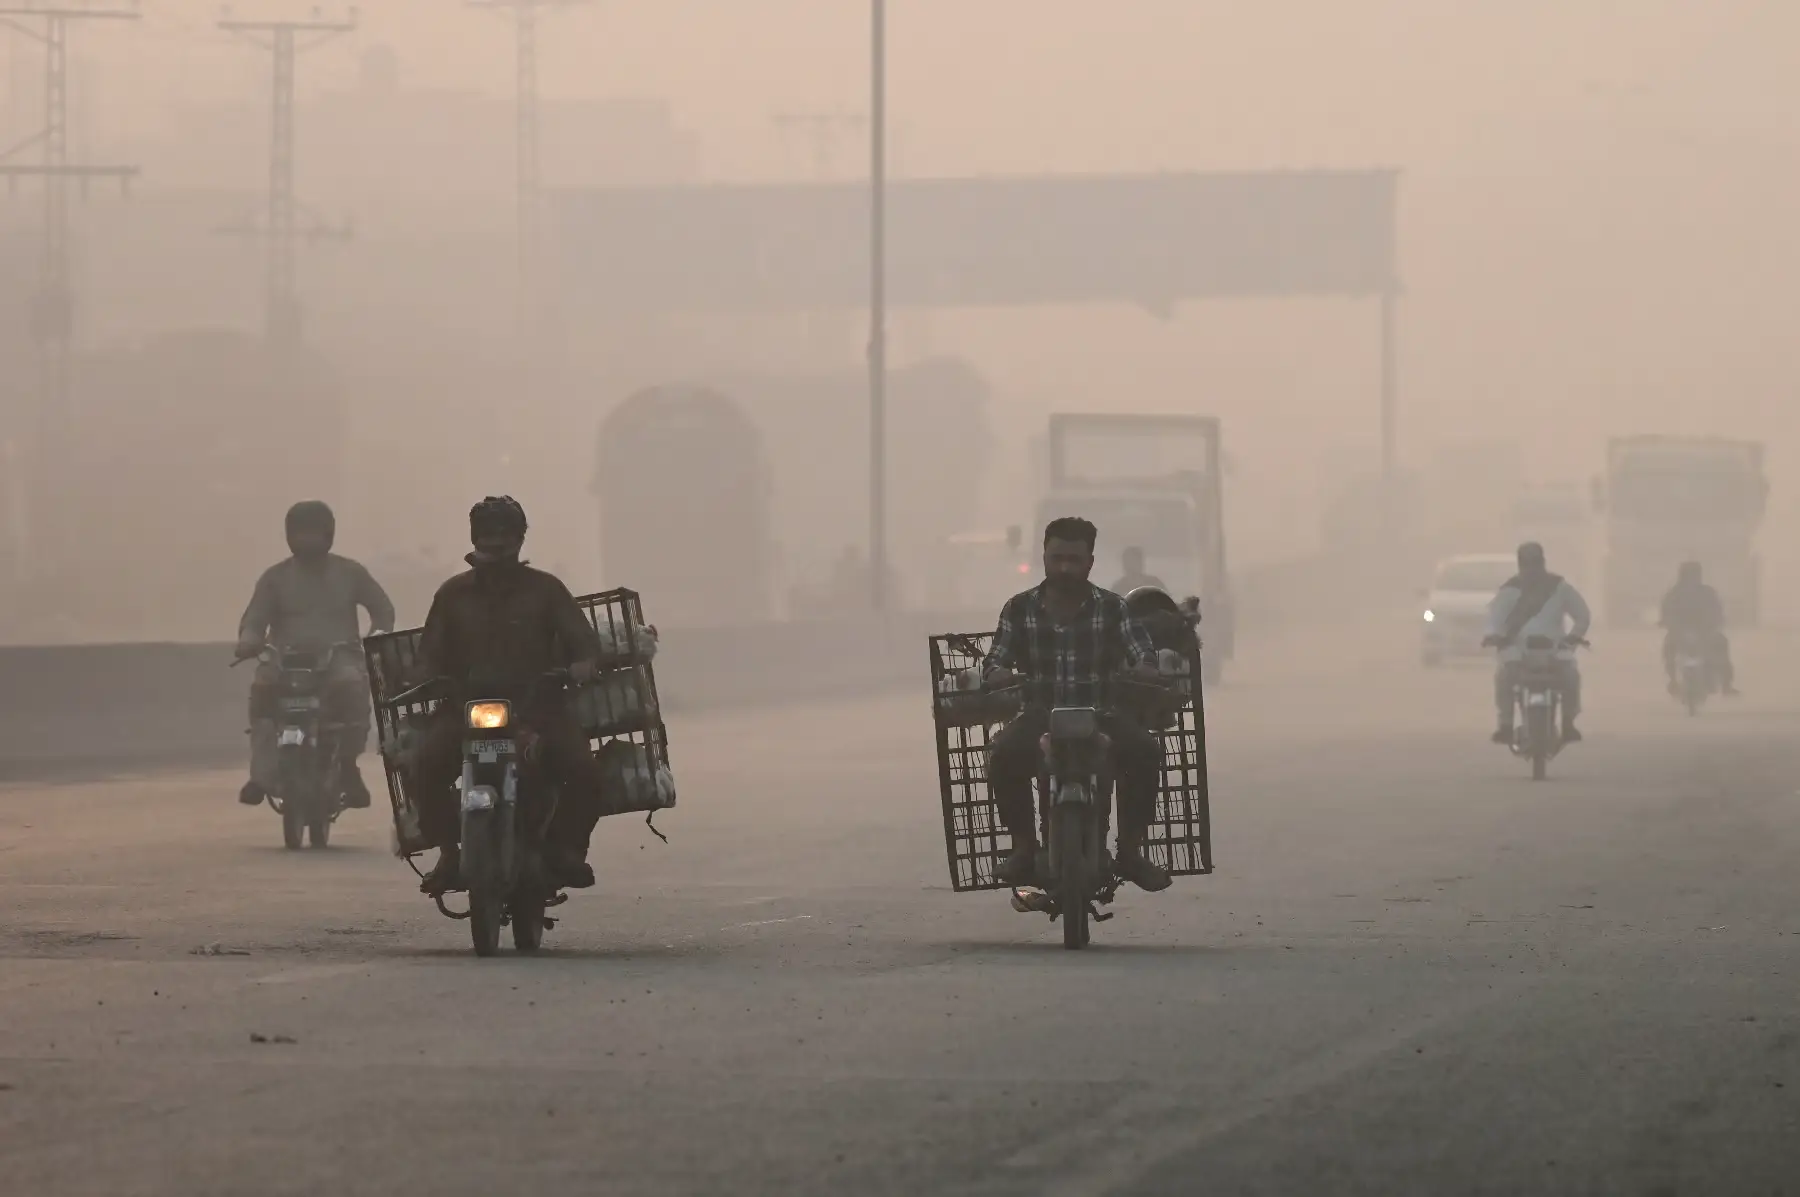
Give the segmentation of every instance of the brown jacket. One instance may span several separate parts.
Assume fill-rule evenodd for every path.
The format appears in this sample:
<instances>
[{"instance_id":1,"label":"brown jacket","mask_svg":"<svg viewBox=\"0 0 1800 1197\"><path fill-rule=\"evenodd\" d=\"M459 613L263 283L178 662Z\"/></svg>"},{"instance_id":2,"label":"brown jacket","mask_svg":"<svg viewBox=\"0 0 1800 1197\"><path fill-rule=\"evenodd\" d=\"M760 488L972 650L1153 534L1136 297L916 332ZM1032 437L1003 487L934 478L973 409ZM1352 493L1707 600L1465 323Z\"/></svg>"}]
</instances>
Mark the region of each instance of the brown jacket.
<instances>
[{"instance_id":1,"label":"brown jacket","mask_svg":"<svg viewBox=\"0 0 1800 1197\"><path fill-rule=\"evenodd\" d=\"M448 580L437 590L422 632L419 664L421 677L446 676L462 688L513 688L527 684L545 672L599 656L599 638L566 586L555 576L522 564L467 571Z\"/></svg>"}]
</instances>

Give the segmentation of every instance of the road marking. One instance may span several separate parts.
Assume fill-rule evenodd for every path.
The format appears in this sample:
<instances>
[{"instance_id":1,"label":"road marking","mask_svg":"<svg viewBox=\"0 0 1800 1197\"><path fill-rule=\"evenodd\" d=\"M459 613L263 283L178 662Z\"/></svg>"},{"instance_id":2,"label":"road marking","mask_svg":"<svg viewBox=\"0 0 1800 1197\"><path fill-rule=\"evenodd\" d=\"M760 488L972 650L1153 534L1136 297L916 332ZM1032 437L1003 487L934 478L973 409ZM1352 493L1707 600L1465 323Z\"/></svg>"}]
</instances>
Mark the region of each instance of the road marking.
<instances>
[{"instance_id":1,"label":"road marking","mask_svg":"<svg viewBox=\"0 0 1800 1197\"><path fill-rule=\"evenodd\" d=\"M1164 1090L1127 1099L1084 1123L1064 1128L1004 1160L1001 1167L1016 1169L1053 1169L1059 1174L1041 1190L1045 1197L1103 1197L1123 1191L1165 1162L1217 1136L1262 1117L1278 1106L1333 1082L1378 1059L1488 1007L1507 1001L1532 982L1517 978L1445 1003L1406 1025L1345 1042L1302 1061L1241 1094L1223 1096L1231 1108L1194 1118L1196 1101L1190 1091Z\"/></svg>"},{"instance_id":2,"label":"road marking","mask_svg":"<svg viewBox=\"0 0 1800 1197\"><path fill-rule=\"evenodd\" d=\"M363 964L337 964L333 965L317 965L296 967L254 979L256 984L285 984L294 982L321 979L358 973L365 971L367 966Z\"/></svg>"},{"instance_id":3,"label":"road marking","mask_svg":"<svg viewBox=\"0 0 1800 1197\"><path fill-rule=\"evenodd\" d=\"M807 915L801 915L783 918L755 921L736 924L722 928L720 932L746 928L767 926L811 919L815 916Z\"/></svg>"}]
</instances>

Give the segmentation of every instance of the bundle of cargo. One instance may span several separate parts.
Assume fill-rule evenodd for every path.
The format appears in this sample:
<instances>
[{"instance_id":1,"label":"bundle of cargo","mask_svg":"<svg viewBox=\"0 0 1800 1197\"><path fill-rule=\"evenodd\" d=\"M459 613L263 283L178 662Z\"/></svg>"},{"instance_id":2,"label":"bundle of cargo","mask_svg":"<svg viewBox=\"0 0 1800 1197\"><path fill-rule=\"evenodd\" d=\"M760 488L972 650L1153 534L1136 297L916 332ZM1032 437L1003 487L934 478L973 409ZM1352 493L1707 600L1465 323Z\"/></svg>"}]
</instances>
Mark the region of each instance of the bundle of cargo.
<instances>
[{"instance_id":1,"label":"bundle of cargo","mask_svg":"<svg viewBox=\"0 0 1800 1197\"><path fill-rule=\"evenodd\" d=\"M608 780L603 797L606 814L650 812L675 806L676 796L652 662L657 650L657 631L644 620L640 596L624 588L579 597L575 600L598 636L600 673L588 684L568 687L564 696ZM414 756L424 728L444 699L436 696L394 701L424 680L418 647L424 629L414 628L369 637L364 641L376 727L393 810L396 854L409 857L430 847L421 831Z\"/></svg>"}]
</instances>

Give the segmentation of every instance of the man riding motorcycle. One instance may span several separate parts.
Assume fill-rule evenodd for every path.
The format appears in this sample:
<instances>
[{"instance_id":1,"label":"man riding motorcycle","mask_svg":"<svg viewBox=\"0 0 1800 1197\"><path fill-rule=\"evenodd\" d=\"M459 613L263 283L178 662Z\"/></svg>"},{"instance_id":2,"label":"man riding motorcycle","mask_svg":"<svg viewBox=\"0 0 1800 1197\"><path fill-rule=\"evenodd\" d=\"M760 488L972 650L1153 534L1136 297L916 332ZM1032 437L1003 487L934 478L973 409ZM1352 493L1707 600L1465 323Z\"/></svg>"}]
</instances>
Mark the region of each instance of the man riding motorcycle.
<instances>
[{"instance_id":1,"label":"man riding motorcycle","mask_svg":"<svg viewBox=\"0 0 1800 1197\"><path fill-rule=\"evenodd\" d=\"M1171 875L1146 857L1143 848L1154 816L1162 759L1161 741L1115 709L1113 675L1129 664L1146 682L1158 679L1155 648L1121 596L1089 582L1098 530L1086 519L1064 518L1051 522L1044 531L1044 582L1009 599L1001 612L993 644L984 666L986 685L1005 685L1021 674L1025 682L1025 710L993 738L988 775L1003 823L1012 835L1013 851L1001 867L1002 878L1017 886L1032 881L1038 838L1031 788L1042 767L1040 740L1047 731L1052 707L1094 707L1102 711L1102 727L1111 740L1117 774L1119 849L1116 865L1119 875L1150 892L1168 888Z\"/></svg>"},{"instance_id":2,"label":"man riding motorcycle","mask_svg":"<svg viewBox=\"0 0 1800 1197\"><path fill-rule=\"evenodd\" d=\"M240 661L254 658L265 648L326 650L335 645L360 643L358 607L368 610L372 632L391 631L395 621L394 603L363 565L330 552L335 538L335 515L323 501L297 503L286 513L286 537L292 556L263 572L240 622L236 652ZM343 726L341 783L347 807L367 808L371 797L355 760L366 748L370 721L368 684L360 651L340 648L328 661L324 700L328 714ZM244 805L258 805L276 790L280 778L275 708L281 671L277 662L262 662L254 675L250 694L251 776L238 795Z\"/></svg>"},{"instance_id":3,"label":"man riding motorcycle","mask_svg":"<svg viewBox=\"0 0 1800 1197\"><path fill-rule=\"evenodd\" d=\"M518 703L518 721L536 735L526 750L527 760L540 761L561 785L557 811L547 836L547 864L560 887L585 888L594 885L593 871L585 862L590 836L601 814L601 773L583 731L556 688L547 690L536 683L546 674L565 666L576 684L592 680L601 648L597 634L562 581L519 560L529 523L521 506L510 497L487 497L469 511L473 551L464 558L472 568L446 581L436 593L420 638L416 678L446 678L445 698L421 736L415 760L421 831L441 855L420 886L423 892L436 895L460 888L460 810L455 788L462 764L462 703L467 695L506 697Z\"/></svg>"},{"instance_id":4,"label":"man riding motorcycle","mask_svg":"<svg viewBox=\"0 0 1800 1197\"><path fill-rule=\"evenodd\" d=\"M1716 590L1703 581L1702 565L1689 560L1679 566L1677 582L1662 599L1660 624L1666 629L1662 652L1670 693L1679 694L1676 666L1677 649L1682 639L1692 637L1719 681L1722 694L1730 696L1738 693L1734 685L1735 670L1730 657L1729 640L1724 631L1725 616L1722 602Z\"/></svg>"},{"instance_id":5,"label":"man riding motorcycle","mask_svg":"<svg viewBox=\"0 0 1800 1197\"><path fill-rule=\"evenodd\" d=\"M1588 603L1568 581L1548 571L1543 546L1529 541L1517 549L1518 573L1502 586L1490 604L1485 646L1501 649L1495 680L1495 700L1500 723L1492 741L1510 745L1513 740L1513 694L1524 643L1532 637L1545 637L1570 650L1583 641L1592 621ZM1559 655L1556 662L1563 719L1562 739L1568 744L1583 739L1574 722L1580 710L1580 674L1572 655Z\"/></svg>"}]
</instances>

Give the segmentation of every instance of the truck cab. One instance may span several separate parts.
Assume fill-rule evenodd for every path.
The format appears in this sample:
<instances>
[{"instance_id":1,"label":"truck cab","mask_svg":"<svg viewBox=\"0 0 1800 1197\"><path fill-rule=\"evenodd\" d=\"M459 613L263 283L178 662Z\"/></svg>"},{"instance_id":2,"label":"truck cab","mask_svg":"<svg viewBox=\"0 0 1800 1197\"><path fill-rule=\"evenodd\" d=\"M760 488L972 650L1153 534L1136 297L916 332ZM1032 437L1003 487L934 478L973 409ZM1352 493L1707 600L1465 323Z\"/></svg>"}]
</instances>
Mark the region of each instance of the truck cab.
<instances>
[{"instance_id":1,"label":"truck cab","mask_svg":"<svg viewBox=\"0 0 1800 1197\"><path fill-rule=\"evenodd\" d=\"M1673 584L1680 562L1701 562L1709 582L1719 591L1729 621L1740 626L1754 625L1760 615L1761 560L1754 542L1765 510L1768 487L1761 443L1705 437L1640 436L1614 439L1609 445L1607 476L1595 484L1594 502L1605 518L1606 542L1603 594L1607 621L1614 626L1638 626L1655 622L1661 596Z\"/></svg>"},{"instance_id":2,"label":"truck cab","mask_svg":"<svg viewBox=\"0 0 1800 1197\"><path fill-rule=\"evenodd\" d=\"M1182 415L1125 415L1058 413L1050 417L1047 447L1048 487L1037 508L1038 528L1062 516L1081 516L1099 527L1094 581L1111 588L1123 572L1122 556L1129 547L1143 549L1146 572L1160 579L1174 598L1200 597L1206 670L1215 678L1234 652L1235 624L1232 589L1226 566L1220 425L1214 417Z\"/></svg>"}]
</instances>

